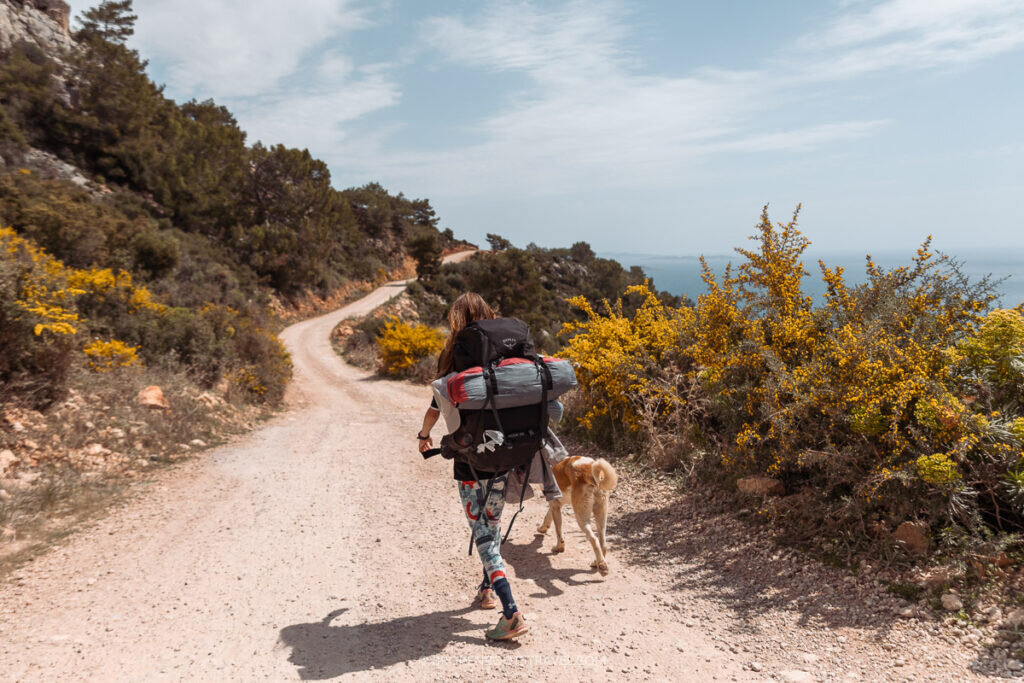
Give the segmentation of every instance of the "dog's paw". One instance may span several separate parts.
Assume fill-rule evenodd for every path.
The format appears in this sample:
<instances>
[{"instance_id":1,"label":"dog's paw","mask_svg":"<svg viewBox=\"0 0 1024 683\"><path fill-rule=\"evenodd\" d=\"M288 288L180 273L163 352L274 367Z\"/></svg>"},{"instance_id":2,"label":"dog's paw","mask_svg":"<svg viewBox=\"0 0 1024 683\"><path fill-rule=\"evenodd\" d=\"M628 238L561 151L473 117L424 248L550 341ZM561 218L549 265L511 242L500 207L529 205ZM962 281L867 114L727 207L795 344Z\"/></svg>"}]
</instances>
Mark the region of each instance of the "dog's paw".
<instances>
[{"instance_id":1,"label":"dog's paw","mask_svg":"<svg viewBox=\"0 0 1024 683\"><path fill-rule=\"evenodd\" d=\"M546 534L547 531L549 527L542 525L541 525L536 528L536 532L540 534Z\"/></svg>"},{"instance_id":2,"label":"dog's paw","mask_svg":"<svg viewBox=\"0 0 1024 683\"><path fill-rule=\"evenodd\" d=\"M591 568L597 569L600 575L605 576L609 574L609 568L606 562L599 562L596 560L591 563Z\"/></svg>"},{"instance_id":3,"label":"dog's paw","mask_svg":"<svg viewBox=\"0 0 1024 683\"><path fill-rule=\"evenodd\" d=\"M560 553L565 551L565 546L564 542L558 542L552 549L552 553Z\"/></svg>"}]
</instances>

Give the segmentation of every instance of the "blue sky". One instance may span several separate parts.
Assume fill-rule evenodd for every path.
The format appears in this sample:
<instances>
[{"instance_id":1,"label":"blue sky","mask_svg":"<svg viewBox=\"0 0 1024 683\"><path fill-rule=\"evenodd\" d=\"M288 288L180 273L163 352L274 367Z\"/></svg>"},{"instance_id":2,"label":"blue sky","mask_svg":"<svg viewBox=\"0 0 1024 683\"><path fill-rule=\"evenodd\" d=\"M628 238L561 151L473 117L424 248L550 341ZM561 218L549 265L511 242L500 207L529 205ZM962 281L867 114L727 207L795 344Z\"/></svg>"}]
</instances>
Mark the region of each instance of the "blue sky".
<instances>
[{"instance_id":1,"label":"blue sky","mask_svg":"<svg viewBox=\"0 0 1024 683\"><path fill-rule=\"evenodd\" d=\"M521 245L563 246L586 239L600 252L672 254L721 253L745 242L766 202L774 218L784 221L802 201L801 226L817 248L868 250L911 248L930 232L940 250L1024 245L1024 0L796 0L714 2L529 2L356 0L135 0L139 21L133 45L150 61L151 76L176 100L212 98L233 110L253 140L304 147L329 163L335 185L342 188L377 180L393 191L431 199L445 226L474 242L495 231Z\"/></svg>"}]
</instances>

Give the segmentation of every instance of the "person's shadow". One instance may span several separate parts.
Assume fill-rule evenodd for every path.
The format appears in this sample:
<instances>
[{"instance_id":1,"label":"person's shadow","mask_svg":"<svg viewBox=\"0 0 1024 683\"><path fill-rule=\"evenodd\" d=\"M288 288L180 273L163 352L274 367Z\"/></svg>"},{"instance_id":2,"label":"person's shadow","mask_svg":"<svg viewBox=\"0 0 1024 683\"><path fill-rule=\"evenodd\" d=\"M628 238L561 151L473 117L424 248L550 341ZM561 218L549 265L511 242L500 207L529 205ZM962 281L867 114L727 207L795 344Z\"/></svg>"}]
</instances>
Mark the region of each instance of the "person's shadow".
<instances>
[{"instance_id":1,"label":"person's shadow","mask_svg":"<svg viewBox=\"0 0 1024 683\"><path fill-rule=\"evenodd\" d=\"M473 607L465 607L460 609L399 618L388 621L346 625L331 625L335 619L347 612L349 608L341 608L330 612L321 622L297 624L285 627L280 632L280 643L292 649L288 660L297 667L302 680L324 680L352 672L383 668L394 664L431 656L441 652L452 641L482 645L487 642L483 635L485 627L461 616L477 610ZM511 649L519 646L513 640L498 644Z\"/></svg>"}]
</instances>

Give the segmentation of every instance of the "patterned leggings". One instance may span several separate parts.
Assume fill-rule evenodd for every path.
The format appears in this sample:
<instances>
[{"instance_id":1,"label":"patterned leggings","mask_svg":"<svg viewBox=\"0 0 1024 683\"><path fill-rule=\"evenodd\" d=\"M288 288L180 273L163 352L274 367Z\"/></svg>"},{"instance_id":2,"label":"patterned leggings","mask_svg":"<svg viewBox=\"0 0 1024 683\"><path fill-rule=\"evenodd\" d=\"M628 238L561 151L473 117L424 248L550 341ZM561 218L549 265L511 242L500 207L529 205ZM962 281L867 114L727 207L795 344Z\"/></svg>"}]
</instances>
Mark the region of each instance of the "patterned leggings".
<instances>
[{"instance_id":1,"label":"patterned leggings","mask_svg":"<svg viewBox=\"0 0 1024 683\"><path fill-rule=\"evenodd\" d=\"M486 491L489 480L459 482L459 492L463 510L471 527L474 531L474 541L484 568L484 584L490 586L497 578L505 578L505 564L500 554L501 533L500 528L500 518L505 501L506 474L496 478L485 503L484 513L487 524L477 523L481 514L478 496L482 490Z\"/></svg>"}]
</instances>

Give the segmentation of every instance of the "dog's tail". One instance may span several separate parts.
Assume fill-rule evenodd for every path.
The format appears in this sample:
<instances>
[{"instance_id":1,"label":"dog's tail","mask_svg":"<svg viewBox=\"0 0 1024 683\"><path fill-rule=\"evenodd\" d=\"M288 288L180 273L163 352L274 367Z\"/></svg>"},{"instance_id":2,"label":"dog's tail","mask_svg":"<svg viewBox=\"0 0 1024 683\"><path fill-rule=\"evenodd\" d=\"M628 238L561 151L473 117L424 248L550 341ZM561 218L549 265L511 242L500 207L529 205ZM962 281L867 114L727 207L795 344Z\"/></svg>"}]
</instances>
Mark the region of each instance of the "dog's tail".
<instances>
[{"instance_id":1,"label":"dog's tail","mask_svg":"<svg viewBox=\"0 0 1024 683\"><path fill-rule=\"evenodd\" d=\"M612 465L602 458L598 458L592 465L591 470L595 485L600 489L606 491L610 491L614 489L617 483L618 477L616 472Z\"/></svg>"}]
</instances>

